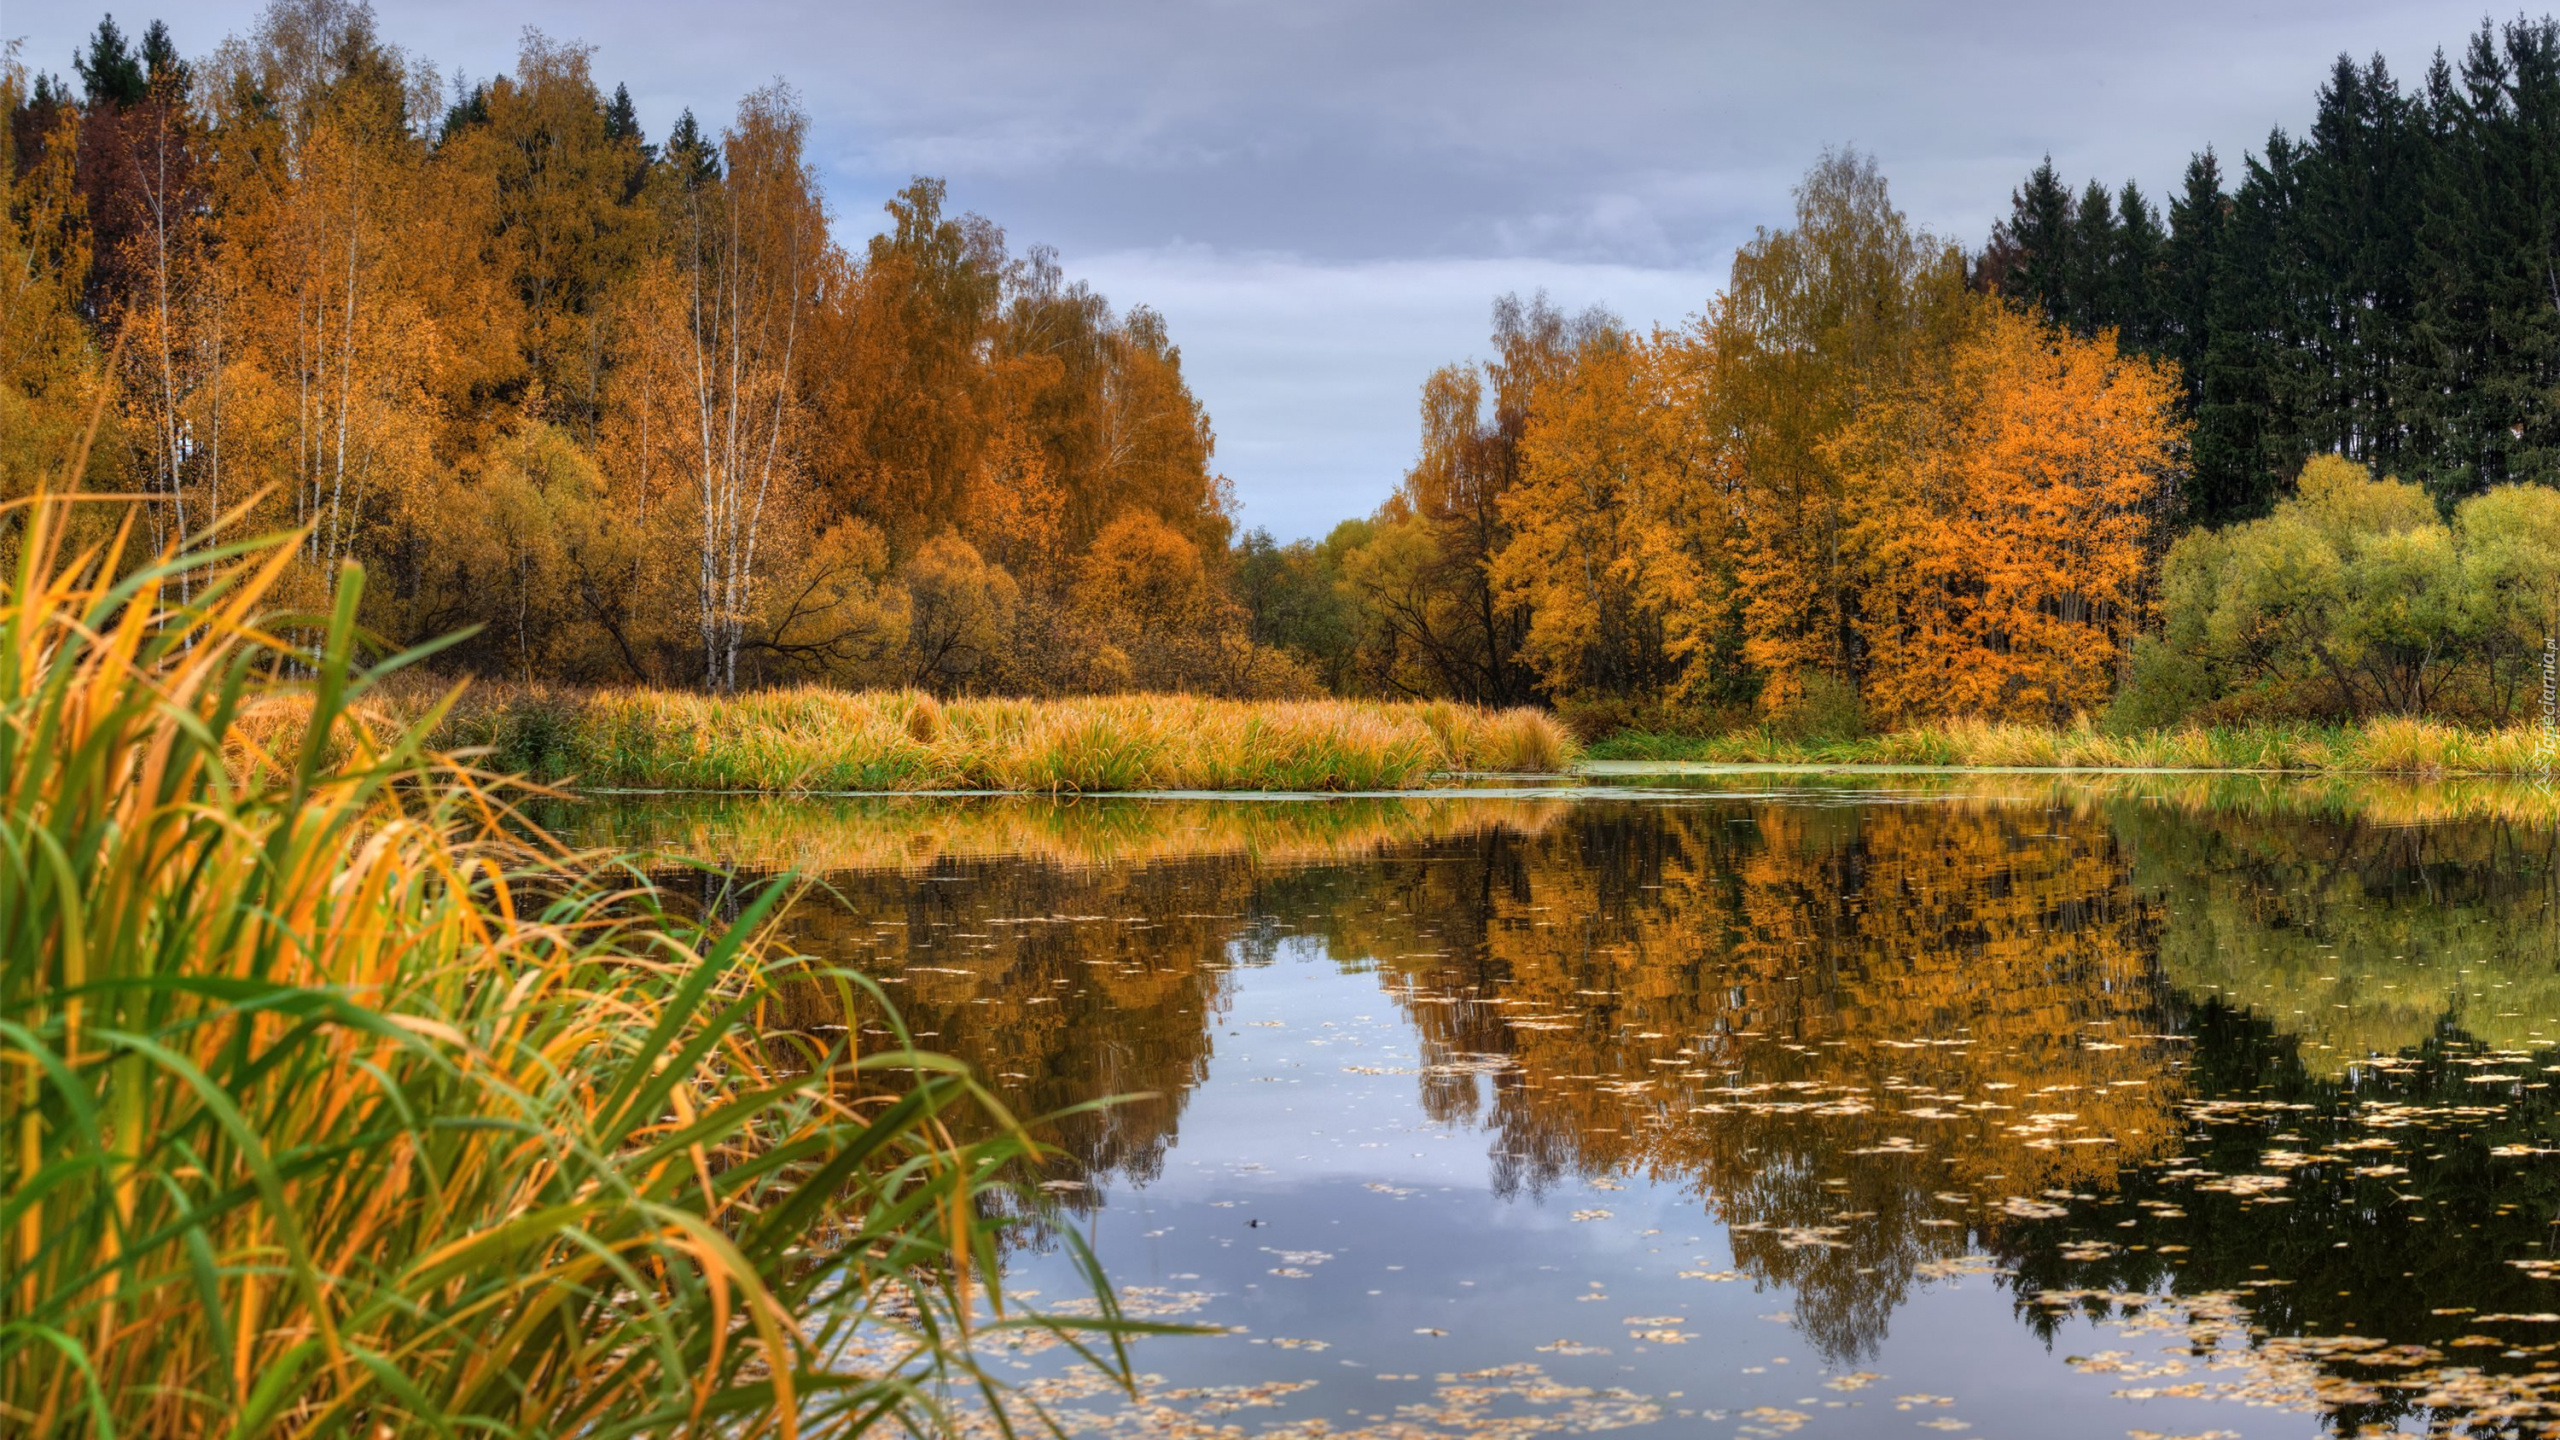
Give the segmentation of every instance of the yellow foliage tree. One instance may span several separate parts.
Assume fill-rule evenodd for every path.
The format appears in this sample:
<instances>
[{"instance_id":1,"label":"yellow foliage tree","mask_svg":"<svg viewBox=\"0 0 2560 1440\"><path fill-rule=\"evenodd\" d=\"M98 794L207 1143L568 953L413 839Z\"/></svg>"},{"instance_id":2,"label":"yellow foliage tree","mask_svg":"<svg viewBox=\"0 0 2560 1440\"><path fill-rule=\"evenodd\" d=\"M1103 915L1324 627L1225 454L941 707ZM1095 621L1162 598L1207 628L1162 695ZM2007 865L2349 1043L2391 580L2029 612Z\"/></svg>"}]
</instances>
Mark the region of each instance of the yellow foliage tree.
<instances>
[{"instance_id":1,"label":"yellow foliage tree","mask_svg":"<svg viewBox=\"0 0 2560 1440\"><path fill-rule=\"evenodd\" d=\"M1849 497L1832 441L1870 400L1899 386L1916 357L1942 345L1963 299L1961 258L1956 249L1913 227L1894 206L1872 158L1847 151L1825 154L1798 189L1795 227L1761 234L1738 253L1711 331L1718 349L1715 428L1732 448L1745 519L1732 548L1743 601L1744 654L1765 676L1761 702L1772 709L1793 703L1813 674L1856 683L1859 601L1849 542Z\"/></svg>"},{"instance_id":2,"label":"yellow foliage tree","mask_svg":"<svg viewBox=\"0 0 2560 1440\"><path fill-rule=\"evenodd\" d=\"M1520 480L1499 499L1510 537L1490 567L1500 601L1526 607L1531 618L1523 652L1550 695L1642 700L1679 686L1683 667L1699 659L1705 620L1717 606L1703 558L1721 539L1722 508L1713 492L1711 450L1693 441L1697 376L1681 364L1689 353L1676 337L1641 338L1609 330L1586 338L1524 433Z\"/></svg>"}]
</instances>

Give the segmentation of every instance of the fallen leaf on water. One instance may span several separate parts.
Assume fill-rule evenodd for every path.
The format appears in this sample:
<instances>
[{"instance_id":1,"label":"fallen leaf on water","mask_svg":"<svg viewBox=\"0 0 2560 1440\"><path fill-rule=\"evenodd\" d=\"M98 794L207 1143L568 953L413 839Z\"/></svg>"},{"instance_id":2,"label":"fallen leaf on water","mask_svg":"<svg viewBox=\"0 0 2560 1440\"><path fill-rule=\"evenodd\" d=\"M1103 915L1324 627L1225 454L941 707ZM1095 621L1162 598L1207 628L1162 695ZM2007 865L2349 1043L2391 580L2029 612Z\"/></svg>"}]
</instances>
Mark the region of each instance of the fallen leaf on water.
<instances>
[{"instance_id":1,"label":"fallen leaf on water","mask_svg":"<svg viewBox=\"0 0 2560 1440\"><path fill-rule=\"evenodd\" d=\"M1835 1377L1824 1382L1825 1387L1843 1392L1855 1392L1887 1377L1874 1372L1859 1371Z\"/></svg>"}]
</instances>

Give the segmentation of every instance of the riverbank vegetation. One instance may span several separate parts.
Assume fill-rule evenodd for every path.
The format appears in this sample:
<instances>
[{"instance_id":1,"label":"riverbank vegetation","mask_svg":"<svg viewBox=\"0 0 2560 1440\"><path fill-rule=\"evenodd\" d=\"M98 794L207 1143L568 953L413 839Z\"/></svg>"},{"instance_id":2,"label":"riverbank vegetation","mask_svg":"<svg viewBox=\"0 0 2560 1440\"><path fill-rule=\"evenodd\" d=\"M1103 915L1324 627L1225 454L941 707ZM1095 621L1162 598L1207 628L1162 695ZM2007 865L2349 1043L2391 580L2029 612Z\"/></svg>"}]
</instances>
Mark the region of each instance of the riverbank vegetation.
<instances>
[{"instance_id":1,"label":"riverbank vegetation","mask_svg":"<svg viewBox=\"0 0 2560 1440\"><path fill-rule=\"evenodd\" d=\"M1271 804L1267 799L1007 796L953 798L726 795L653 796L639 803L579 799L559 808L557 829L584 842L635 855L698 859L756 872L793 871L816 875L893 869L914 876L1008 857L1084 871L1139 871L1151 865L1213 857L1268 871L1358 862L1390 848L1465 842L1495 829L1534 834L1561 818L1573 800L1459 793L1387 799L1343 798Z\"/></svg>"},{"instance_id":2,"label":"riverbank vegetation","mask_svg":"<svg viewBox=\"0 0 2560 1440\"><path fill-rule=\"evenodd\" d=\"M2364 773L2418 777L2454 774L2521 776L2541 774L2547 746L2538 725L2485 729L2424 720L2382 719L2359 725L2279 724L2160 728L2120 734L2086 723L2068 727L1959 721L1872 735L1809 738L1765 728L1709 735L1624 730L1592 744L1584 753L1588 759L1746 764L1891 765L2123 769L2179 769Z\"/></svg>"},{"instance_id":3,"label":"riverbank vegetation","mask_svg":"<svg viewBox=\"0 0 2560 1440\"><path fill-rule=\"evenodd\" d=\"M573 690L500 684L476 685L439 714L438 742L484 754L501 770L587 786L781 792L987 790L1050 792L1169 790L1331 791L1404 789L1465 773L1551 774L1567 768L1579 746L1551 714L1527 707L1493 711L1448 702L1244 701L1146 694L1051 700L937 698L921 690L847 692L817 685L720 697L691 691ZM394 713L414 713L443 697L413 685L382 697ZM281 734L296 731L303 712L287 703L256 722Z\"/></svg>"},{"instance_id":4,"label":"riverbank vegetation","mask_svg":"<svg viewBox=\"0 0 2560 1440\"><path fill-rule=\"evenodd\" d=\"M1003 1304L993 1213L1039 1156L1022 1125L956 1063L907 1049L890 1011L851 973L790 956L767 932L782 890L736 896L708 929L665 911L636 872L508 823L508 795L425 748L430 720L379 728L365 719L374 673L355 663L362 572L344 571L324 626L304 644L277 602L293 539L128 565L139 522L130 509L106 547L80 548L70 506L48 500L0 512L16 552L0 596L0 1134L0 1428L13 1435L842 1434L898 1416L926 1428L948 1385L997 1389L971 1358L972 1334L1044 1323ZM783 986L828 988L890 1038L864 1054L847 1037L768 1035L757 1018ZM275 697L277 669L305 672L294 747L262 752L237 718Z\"/></svg>"}]
</instances>

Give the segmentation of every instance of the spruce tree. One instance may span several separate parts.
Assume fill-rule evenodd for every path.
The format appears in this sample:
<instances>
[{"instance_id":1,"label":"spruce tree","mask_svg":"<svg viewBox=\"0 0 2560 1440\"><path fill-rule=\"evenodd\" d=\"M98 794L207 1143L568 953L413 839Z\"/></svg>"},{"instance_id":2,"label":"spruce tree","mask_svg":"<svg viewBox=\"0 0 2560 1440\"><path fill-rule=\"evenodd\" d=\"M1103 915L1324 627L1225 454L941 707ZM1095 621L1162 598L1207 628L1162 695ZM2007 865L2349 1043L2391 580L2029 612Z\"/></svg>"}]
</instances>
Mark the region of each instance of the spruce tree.
<instances>
[{"instance_id":1,"label":"spruce tree","mask_svg":"<svg viewBox=\"0 0 2560 1440\"><path fill-rule=\"evenodd\" d=\"M2404 456L2409 429L2403 417L2413 344L2415 238L2421 226L2418 185L2423 159L2410 107L2379 56L2361 69L2342 54L2321 90L2315 118L2300 160L2301 202L2295 221L2310 321L2300 418L2307 441L2316 450L2336 451L2381 470L2397 471Z\"/></svg>"},{"instance_id":2,"label":"spruce tree","mask_svg":"<svg viewBox=\"0 0 2560 1440\"><path fill-rule=\"evenodd\" d=\"M2516 479L2560 483L2560 51L2560 28L2547 19L2476 31L2457 71L2439 62L2430 72L2425 102L2433 148L2417 249L2416 326L2424 371L2419 429L2427 445L2412 466L2442 502Z\"/></svg>"},{"instance_id":3,"label":"spruce tree","mask_svg":"<svg viewBox=\"0 0 2560 1440\"><path fill-rule=\"evenodd\" d=\"M2166 329L2163 312L2165 286L2164 267L2167 240L2156 212L2135 183L2128 179L2117 197L2112 264L2115 319L2123 348L2149 354L2159 354L2165 349Z\"/></svg>"},{"instance_id":4,"label":"spruce tree","mask_svg":"<svg viewBox=\"0 0 2560 1440\"><path fill-rule=\"evenodd\" d=\"M618 84L605 112L605 132L608 139L615 142L629 141L636 145L642 143L642 134L634 105L626 84Z\"/></svg>"},{"instance_id":5,"label":"spruce tree","mask_svg":"<svg viewBox=\"0 0 2560 1440\"><path fill-rule=\"evenodd\" d=\"M717 150L701 130L689 106L670 130L661 158L685 188L690 189L716 182L720 174L720 158Z\"/></svg>"},{"instance_id":6,"label":"spruce tree","mask_svg":"<svg viewBox=\"0 0 2560 1440\"><path fill-rule=\"evenodd\" d=\"M2180 193L2170 203L2170 233L2165 248L2161 290L2163 352L2180 367L2190 413L2198 406L2205 358L2211 337L2213 285L2230 203L2223 191L2217 157L2210 147L2191 158Z\"/></svg>"},{"instance_id":7,"label":"spruce tree","mask_svg":"<svg viewBox=\"0 0 2560 1440\"><path fill-rule=\"evenodd\" d=\"M437 134L437 144L442 145L463 131L490 123L489 88L485 82L463 88L457 76L457 95L446 111Z\"/></svg>"},{"instance_id":8,"label":"spruce tree","mask_svg":"<svg viewBox=\"0 0 2560 1440\"><path fill-rule=\"evenodd\" d=\"M140 103L148 92L148 77L142 57L132 51L110 15L104 16L91 38L85 55L75 52L72 65L83 83L86 102L92 109L108 104L122 109Z\"/></svg>"},{"instance_id":9,"label":"spruce tree","mask_svg":"<svg viewBox=\"0 0 2560 1440\"><path fill-rule=\"evenodd\" d=\"M610 144L627 147L630 160L622 197L627 202L636 198L644 186L650 169L657 162L657 148L647 142L626 84L617 84L613 97L605 111L605 134Z\"/></svg>"},{"instance_id":10,"label":"spruce tree","mask_svg":"<svg viewBox=\"0 0 2560 1440\"><path fill-rule=\"evenodd\" d=\"M2269 136L2265 158L2248 157L2243 181L2235 195L2211 290L2210 334L2199 376L2200 401L2192 452L2193 486L2191 513L2203 523L2218 524L2264 514L2308 453L2300 416L2309 372L2298 235L2302 149L2280 129Z\"/></svg>"},{"instance_id":11,"label":"spruce tree","mask_svg":"<svg viewBox=\"0 0 2560 1440\"><path fill-rule=\"evenodd\" d=\"M151 92L172 97L180 102L184 102L191 85L192 71L180 55L165 22L155 19L146 29L139 56L146 71L146 85Z\"/></svg>"},{"instance_id":12,"label":"spruce tree","mask_svg":"<svg viewBox=\"0 0 2560 1440\"><path fill-rule=\"evenodd\" d=\"M2048 155L2014 194L2007 232L2017 254L2009 270L2011 298L2036 308L2058 323L2069 323L2067 279L2071 253L2072 202Z\"/></svg>"},{"instance_id":13,"label":"spruce tree","mask_svg":"<svg viewBox=\"0 0 2560 1440\"><path fill-rule=\"evenodd\" d=\"M2116 242L2113 199L2103 184L2093 178L2082 192L2071 225L2065 271L2064 323L2075 333L2087 337L2106 327L2121 325L2120 296L2113 268Z\"/></svg>"}]
</instances>

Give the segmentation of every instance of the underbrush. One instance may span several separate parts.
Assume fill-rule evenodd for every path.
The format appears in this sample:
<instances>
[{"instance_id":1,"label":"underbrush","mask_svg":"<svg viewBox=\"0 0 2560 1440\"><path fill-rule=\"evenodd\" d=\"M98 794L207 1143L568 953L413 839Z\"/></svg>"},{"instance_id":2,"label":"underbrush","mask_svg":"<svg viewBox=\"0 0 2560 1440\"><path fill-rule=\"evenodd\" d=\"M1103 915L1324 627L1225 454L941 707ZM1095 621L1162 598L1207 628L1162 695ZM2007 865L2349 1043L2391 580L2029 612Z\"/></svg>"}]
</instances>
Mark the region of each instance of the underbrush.
<instances>
[{"instance_id":1,"label":"underbrush","mask_svg":"<svg viewBox=\"0 0 2560 1440\"><path fill-rule=\"evenodd\" d=\"M115 545L75 554L63 539L72 502L42 498L0 510L0 817L0 1427L11 1436L747 1436L941 1430L954 1388L1005 1402L972 1346L987 1329L1039 1328L1081 1347L1125 1386L1124 1325L1090 1265L1098 1317L1066 1323L1023 1314L1002 1295L997 1215L1035 1205L1029 1133L956 1062L897 1044L858 1054L856 1034L769 1034L762 1022L784 983L837 988L845 1011L896 1020L865 980L773 949L768 922L783 891L743 896L710 928L669 913L632 867L562 848L511 814L507 790L429 749L454 697L442 693L397 724L355 654L361 572L346 570L312 644L268 607L291 537L136 565Z\"/></svg>"}]
</instances>

